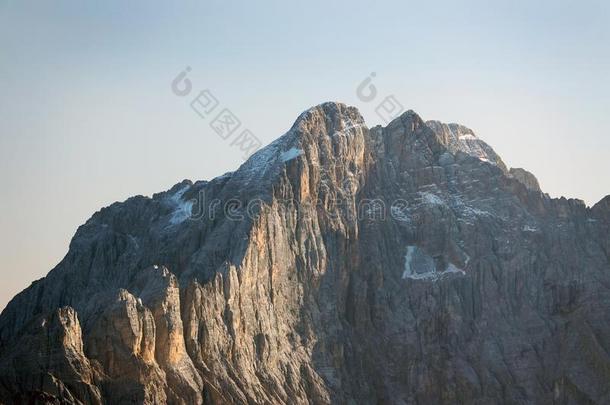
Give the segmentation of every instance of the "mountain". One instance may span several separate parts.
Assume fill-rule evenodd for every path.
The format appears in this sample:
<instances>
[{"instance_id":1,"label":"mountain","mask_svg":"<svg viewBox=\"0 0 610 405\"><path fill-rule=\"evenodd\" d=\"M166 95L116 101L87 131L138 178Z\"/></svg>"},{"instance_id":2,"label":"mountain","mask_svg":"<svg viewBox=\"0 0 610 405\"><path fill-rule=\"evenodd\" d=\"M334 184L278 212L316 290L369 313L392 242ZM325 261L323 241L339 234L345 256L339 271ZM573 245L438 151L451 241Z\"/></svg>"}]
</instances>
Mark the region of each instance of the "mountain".
<instances>
[{"instance_id":1,"label":"mountain","mask_svg":"<svg viewBox=\"0 0 610 405\"><path fill-rule=\"evenodd\" d=\"M559 404L610 403L610 195L591 208L578 199L553 199L541 192L534 175L522 169L509 170L492 148L463 126L423 120L410 110L384 127L367 128L357 109L336 103L326 103L302 113L287 133L253 155L236 171L208 181L184 181L151 198L138 196L99 210L76 232L66 256L48 275L17 295L0 315L0 403L175 404L490 404Z\"/></svg>"}]
</instances>

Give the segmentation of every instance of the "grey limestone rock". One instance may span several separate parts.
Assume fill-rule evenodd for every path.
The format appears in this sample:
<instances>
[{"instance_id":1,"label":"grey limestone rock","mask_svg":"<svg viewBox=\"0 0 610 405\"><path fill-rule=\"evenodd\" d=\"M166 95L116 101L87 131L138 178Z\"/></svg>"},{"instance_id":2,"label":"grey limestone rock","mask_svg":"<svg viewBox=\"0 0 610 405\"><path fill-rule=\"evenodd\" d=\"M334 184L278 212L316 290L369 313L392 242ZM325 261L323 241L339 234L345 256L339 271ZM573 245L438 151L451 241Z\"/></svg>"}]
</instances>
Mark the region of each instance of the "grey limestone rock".
<instances>
[{"instance_id":1,"label":"grey limestone rock","mask_svg":"<svg viewBox=\"0 0 610 405\"><path fill-rule=\"evenodd\" d=\"M150 198L138 196L99 210L76 232L67 255L48 275L17 295L0 315L0 399L1 403L288 404L553 404L610 403L610 195L590 209L577 199L552 199L539 191L530 177L508 170L492 149L463 126L425 121L409 110L385 127L367 128L357 110L338 103L326 103L305 111L286 134L256 153L236 171L208 181L184 181Z\"/></svg>"}]
</instances>

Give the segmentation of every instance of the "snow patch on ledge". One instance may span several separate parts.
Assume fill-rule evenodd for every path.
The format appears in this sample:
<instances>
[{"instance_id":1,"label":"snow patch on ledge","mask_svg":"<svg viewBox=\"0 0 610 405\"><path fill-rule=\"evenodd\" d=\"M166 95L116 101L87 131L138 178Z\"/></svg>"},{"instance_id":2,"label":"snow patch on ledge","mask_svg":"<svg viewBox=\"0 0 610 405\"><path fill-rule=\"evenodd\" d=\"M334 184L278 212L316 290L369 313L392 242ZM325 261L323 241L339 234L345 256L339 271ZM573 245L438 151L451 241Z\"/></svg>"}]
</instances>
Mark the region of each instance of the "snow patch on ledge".
<instances>
[{"instance_id":1,"label":"snow patch on ledge","mask_svg":"<svg viewBox=\"0 0 610 405\"><path fill-rule=\"evenodd\" d=\"M296 158L304 153L302 149L298 149L298 148L293 147L287 151L283 152L280 157L283 162L286 162L292 160Z\"/></svg>"},{"instance_id":2,"label":"snow patch on ledge","mask_svg":"<svg viewBox=\"0 0 610 405\"><path fill-rule=\"evenodd\" d=\"M419 192L419 194L421 198L422 203L429 205L435 205L440 206L445 205L445 203L442 198L437 195L430 192Z\"/></svg>"},{"instance_id":3,"label":"snow patch on ledge","mask_svg":"<svg viewBox=\"0 0 610 405\"><path fill-rule=\"evenodd\" d=\"M405 258L404 270L402 275L402 279L437 281L443 277L450 274L466 275L465 271L459 268L452 263L449 263L444 271L437 271L434 259L428 255L416 246L408 246Z\"/></svg>"},{"instance_id":4,"label":"snow patch on ledge","mask_svg":"<svg viewBox=\"0 0 610 405\"><path fill-rule=\"evenodd\" d=\"M176 192L168 199L170 203L174 208L169 221L171 225L177 225L183 222L191 216L193 201L183 201L182 197L187 190L191 186L187 185Z\"/></svg>"},{"instance_id":5,"label":"snow patch on ledge","mask_svg":"<svg viewBox=\"0 0 610 405\"><path fill-rule=\"evenodd\" d=\"M453 273L457 274L464 275L466 274L464 270L459 268L452 263L450 263L446 266L448 267L442 272L441 271L441 275L446 274Z\"/></svg>"},{"instance_id":6,"label":"snow patch on ledge","mask_svg":"<svg viewBox=\"0 0 610 405\"><path fill-rule=\"evenodd\" d=\"M411 221L408 214L408 209L402 209L398 207L393 205L392 207L391 205L391 214L392 218L396 220L401 222L410 223Z\"/></svg>"}]
</instances>

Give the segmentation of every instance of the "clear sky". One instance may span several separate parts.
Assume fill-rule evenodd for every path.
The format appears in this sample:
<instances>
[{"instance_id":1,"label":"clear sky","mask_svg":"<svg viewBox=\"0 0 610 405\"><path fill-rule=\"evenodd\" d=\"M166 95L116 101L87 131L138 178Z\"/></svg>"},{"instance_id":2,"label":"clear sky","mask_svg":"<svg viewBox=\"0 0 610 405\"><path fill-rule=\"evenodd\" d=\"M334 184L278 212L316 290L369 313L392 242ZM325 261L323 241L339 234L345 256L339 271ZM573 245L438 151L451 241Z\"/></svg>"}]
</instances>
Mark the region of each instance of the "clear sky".
<instances>
[{"instance_id":1,"label":"clear sky","mask_svg":"<svg viewBox=\"0 0 610 405\"><path fill-rule=\"evenodd\" d=\"M610 126L610 6L608 1L375 1L240 2L224 0L194 3L159 1L48 2L7 0L0 3L0 240L1 271L0 308L16 293L45 274L63 258L75 229L101 207L136 194L151 195L185 178L206 180L236 168L243 161L241 152L210 129L209 123L190 110L188 99L173 95L169 83L188 65L194 91L210 89L223 107L229 109L265 144L286 131L300 112L324 101L339 101L358 106L370 126L380 123L372 103L356 98L356 87L373 72L379 99L392 94L406 108L415 110L425 119L458 122L469 127L495 148L509 166L527 168L537 176L544 191L552 195L581 198L591 205L610 192L610 139L606 132Z\"/></svg>"}]
</instances>

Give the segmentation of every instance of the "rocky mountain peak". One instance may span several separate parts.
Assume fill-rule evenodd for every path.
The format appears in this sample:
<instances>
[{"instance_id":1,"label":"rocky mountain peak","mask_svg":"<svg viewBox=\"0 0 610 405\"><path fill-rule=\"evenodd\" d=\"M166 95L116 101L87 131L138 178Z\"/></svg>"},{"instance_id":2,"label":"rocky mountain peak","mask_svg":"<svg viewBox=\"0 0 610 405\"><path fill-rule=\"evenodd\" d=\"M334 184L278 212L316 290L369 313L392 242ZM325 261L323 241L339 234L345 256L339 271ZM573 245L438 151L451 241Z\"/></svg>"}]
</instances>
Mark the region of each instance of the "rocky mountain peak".
<instances>
[{"instance_id":1,"label":"rocky mountain peak","mask_svg":"<svg viewBox=\"0 0 610 405\"><path fill-rule=\"evenodd\" d=\"M100 210L76 232L67 255L48 275L17 295L0 315L0 403L173 403L178 404L483 403L608 403L606 342L610 342L610 238L610 196L590 209L576 199L552 199L540 192L534 176L522 169L508 170L492 148L463 126L424 120L409 110L385 127L367 128L357 109L338 103L325 103L302 112L288 132L252 156L235 171L208 181L185 181L151 197L138 196Z\"/></svg>"},{"instance_id":2,"label":"rocky mountain peak","mask_svg":"<svg viewBox=\"0 0 610 405\"><path fill-rule=\"evenodd\" d=\"M605 221L606 221L610 222L610 195L607 195L592 207L592 211L594 212L596 216L599 216L605 219ZM610 252L610 248L608 251Z\"/></svg>"},{"instance_id":3,"label":"rocky mountain peak","mask_svg":"<svg viewBox=\"0 0 610 405\"><path fill-rule=\"evenodd\" d=\"M454 123L447 124L437 121L427 121L426 123L437 135L445 147L452 153L462 152L486 162L488 162L497 166L507 174L508 169L498 154L485 142L476 136L472 130L462 125Z\"/></svg>"}]
</instances>

